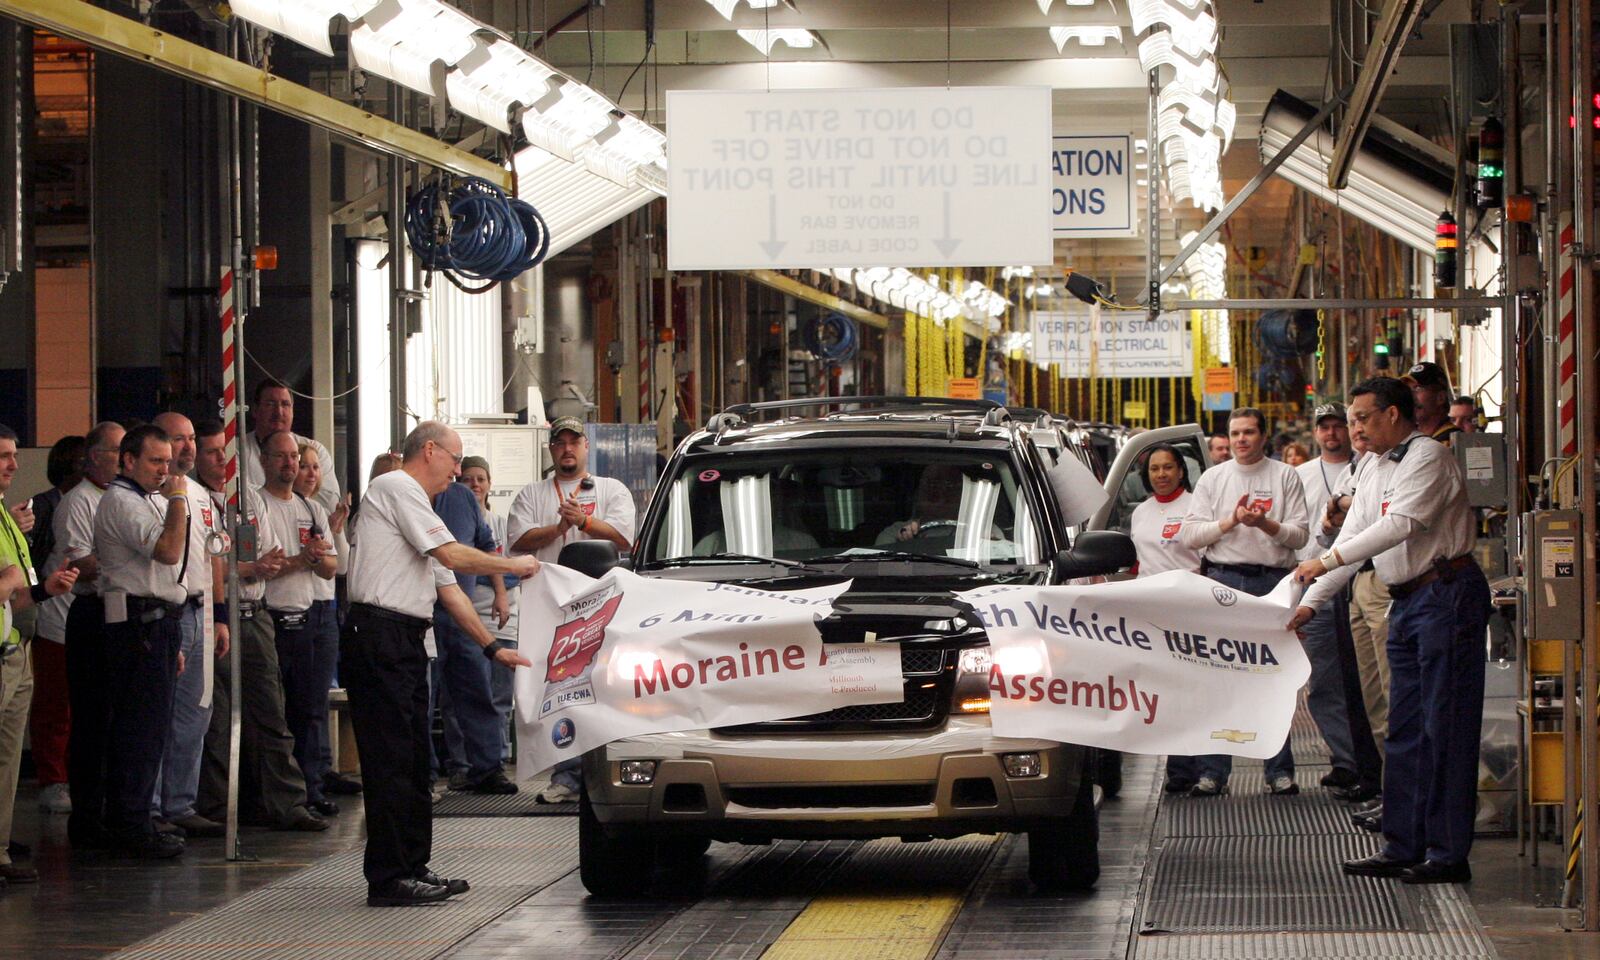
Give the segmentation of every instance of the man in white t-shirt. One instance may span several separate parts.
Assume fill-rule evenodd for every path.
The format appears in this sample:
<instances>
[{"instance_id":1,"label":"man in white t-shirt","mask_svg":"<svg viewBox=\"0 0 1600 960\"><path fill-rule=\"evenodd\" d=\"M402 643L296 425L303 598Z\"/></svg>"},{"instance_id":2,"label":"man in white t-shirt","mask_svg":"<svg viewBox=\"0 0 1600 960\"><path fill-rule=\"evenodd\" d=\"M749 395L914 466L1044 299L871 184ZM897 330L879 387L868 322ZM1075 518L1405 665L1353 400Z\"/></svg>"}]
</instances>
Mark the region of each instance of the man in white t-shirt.
<instances>
[{"instance_id":1,"label":"man in white t-shirt","mask_svg":"<svg viewBox=\"0 0 1600 960\"><path fill-rule=\"evenodd\" d=\"M533 557L503 558L457 543L429 501L450 484L463 457L461 437L445 425L432 421L419 424L404 441L402 469L381 476L369 485L362 506L359 538L352 547L347 583L351 605L341 632L339 676L348 691L353 724L362 761L367 837L364 865L370 906L403 906L433 902L468 891L465 880L442 878L431 870L432 804L429 763L428 658L424 645L436 598L489 658L506 668L532 664L486 631L452 573L535 575L540 565Z\"/></svg>"},{"instance_id":2,"label":"man in white t-shirt","mask_svg":"<svg viewBox=\"0 0 1600 960\"><path fill-rule=\"evenodd\" d=\"M1302 484L1293 467L1265 457L1266 416L1254 408L1237 408L1231 413L1228 426L1232 457L1201 474L1179 536L1183 545L1200 551L1203 560L1202 573L1227 586L1259 597L1267 594L1295 567L1296 553L1307 541L1309 522ZM1233 759L1226 754L1198 757L1198 779L1191 793L1196 796L1216 796L1226 792ZM1280 752L1264 764L1268 790L1279 796L1299 793L1288 738Z\"/></svg>"},{"instance_id":3,"label":"man in white t-shirt","mask_svg":"<svg viewBox=\"0 0 1600 960\"><path fill-rule=\"evenodd\" d=\"M565 544L588 539L608 539L621 551L629 550L635 530L635 508L631 492L617 479L591 476L587 469L589 446L584 423L576 417L561 417L552 422L549 445L555 472L546 480L534 480L517 494L508 513L507 533L512 555L533 553L541 562L555 562ZM551 773L551 787L537 795L541 802L576 802L580 788L579 761L575 758L557 765Z\"/></svg>"},{"instance_id":4,"label":"man in white t-shirt","mask_svg":"<svg viewBox=\"0 0 1600 960\"><path fill-rule=\"evenodd\" d=\"M263 380L256 386L249 409L254 430L240 435L238 446L239 467L245 489L257 489L265 483L266 477L262 457L262 441L279 431L292 431L294 416L293 394L287 386L274 380ZM316 452L323 469L323 482L314 499L330 513L338 509L341 493L332 454L325 446L313 438L291 434L297 442L310 445Z\"/></svg>"},{"instance_id":5,"label":"man in white t-shirt","mask_svg":"<svg viewBox=\"0 0 1600 960\"><path fill-rule=\"evenodd\" d=\"M284 554L284 565L267 580L264 599L273 624L274 645L282 680L284 719L294 738L294 755L303 778L305 769L317 769L322 751L319 718L326 718L328 692L325 675L316 670L316 645L322 631L314 605L316 579L333 580L338 560L331 539L329 517L320 503L297 494L293 488L300 466L298 442L292 433L281 431L266 438L261 446L266 482L259 490L263 524ZM321 793L320 777L305 778L307 807L319 813L334 812ZM303 830L325 830L327 822L297 807L286 827Z\"/></svg>"},{"instance_id":6,"label":"man in white t-shirt","mask_svg":"<svg viewBox=\"0 0 1600 960\"><path fill-rule=\"evenodd\" d=\"M1355 803L1376 797L1381 783L1381 756L1376 750L1363 707L1359 669L1350 630L1347 595L1341 593L1331 601L1330 616L1317 618L1300 632L1311 666L1307 700L1308 708L1331 753L1332 769L1320 782L1338 798ZM1320 456L1297 466L1313 528L1320 525L1329 500L1342 489L1353 467L1349 429L1343 404L1335 402L1318 406L1313 413L1313 429ZM1299 551L1298 560L1319 556L1323 549L1313 535Z\"/></svg>"},{"instance_id":7,"label":"man in white t-shirt","mask_svg":"<svg viewBox=\"0 0 1600 960\"><path fill-rule=\"evenodd\" d=\"M576 417L562 417L552 422L549 445L554 471L550 478L531 482L516 495L508 514L507 533L513 555L533 553L541 562L555 562L563 546L580 540L605 539L615 543L619 551L629 551L635 530L635 508L631 492L618 480L590 475L587 468L589 444L584 423Z\"/></svg>"}]
</instances>

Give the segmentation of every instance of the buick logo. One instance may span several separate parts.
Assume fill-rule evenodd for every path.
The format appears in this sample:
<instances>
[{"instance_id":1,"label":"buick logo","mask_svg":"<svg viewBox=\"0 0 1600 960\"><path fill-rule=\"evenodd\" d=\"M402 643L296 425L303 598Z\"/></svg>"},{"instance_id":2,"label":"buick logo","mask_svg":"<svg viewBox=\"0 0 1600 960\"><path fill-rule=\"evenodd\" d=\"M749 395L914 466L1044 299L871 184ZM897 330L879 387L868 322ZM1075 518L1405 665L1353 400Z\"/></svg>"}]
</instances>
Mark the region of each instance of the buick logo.
<instances>
[{"instance_id":1,"label":"buick logo","mask_svg":"<svg viewBox=\"0 0 1600 960\"><path fill-rule=\"evenodd\" d=\"M1237 597L1231 589L1221 586L1213 588L1212 592L1214 597L1221 606L1226 607L1230 607L1235 604Z\"/></svg>"}]
</instances>

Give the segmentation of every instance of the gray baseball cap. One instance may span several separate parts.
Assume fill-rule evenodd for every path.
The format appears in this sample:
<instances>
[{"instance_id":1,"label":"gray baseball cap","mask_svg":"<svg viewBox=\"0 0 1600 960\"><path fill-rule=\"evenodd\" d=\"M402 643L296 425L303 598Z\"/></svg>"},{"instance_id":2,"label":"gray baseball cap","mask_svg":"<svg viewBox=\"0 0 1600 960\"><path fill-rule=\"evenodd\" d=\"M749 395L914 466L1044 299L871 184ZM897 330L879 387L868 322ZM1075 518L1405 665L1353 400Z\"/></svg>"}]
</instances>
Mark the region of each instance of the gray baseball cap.
<instances>
[{"instance_id":1,"label":"gray baseball cap","mask_svg":"<svg viewBox=\"0 0 1600 960\"><path fill-rule=\"evenodd\" d=\"M1313 413L1313 425L1319 425L1326 418L1335 418L1341 422L1348 422L1345 405L1339 402L1333 401L1316 406Z\"/></svg>"},{"instance_id":2,"label":"gray baseball cap","mask_svg":"<svg viewBox=\"0 0 1600 960\"><path fill-rule=\"evenodd\" d=\"M563 431L570 431L581 437L586 437L585 423L577 417L565 416L558 418L551 423L550 430L550 437L552 441Z\"/></svg>"}]
</instances>

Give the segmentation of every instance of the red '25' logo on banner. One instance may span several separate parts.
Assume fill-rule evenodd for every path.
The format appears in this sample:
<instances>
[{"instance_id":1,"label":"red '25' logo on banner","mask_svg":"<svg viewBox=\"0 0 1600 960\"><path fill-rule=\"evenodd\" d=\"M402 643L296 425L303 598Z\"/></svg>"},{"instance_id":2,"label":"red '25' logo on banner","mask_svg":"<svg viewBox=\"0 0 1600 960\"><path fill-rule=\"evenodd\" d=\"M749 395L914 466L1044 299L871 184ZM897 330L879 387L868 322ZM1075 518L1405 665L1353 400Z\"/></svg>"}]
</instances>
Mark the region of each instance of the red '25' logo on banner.
<instances>
[{"instance_id":1,"label":"red '25' logo on banner","mask_svg":"<svg viewBox=\"0 0 1600 960\"><path fill-rule=\"evenodd\" d=\"M570 621L557 628L547 658L546 682L555 682L581 674L589 665L603 643L606 628L618 609L622 598L620 594L613 597L592 615Z\"/></svg>"}]
</instances>

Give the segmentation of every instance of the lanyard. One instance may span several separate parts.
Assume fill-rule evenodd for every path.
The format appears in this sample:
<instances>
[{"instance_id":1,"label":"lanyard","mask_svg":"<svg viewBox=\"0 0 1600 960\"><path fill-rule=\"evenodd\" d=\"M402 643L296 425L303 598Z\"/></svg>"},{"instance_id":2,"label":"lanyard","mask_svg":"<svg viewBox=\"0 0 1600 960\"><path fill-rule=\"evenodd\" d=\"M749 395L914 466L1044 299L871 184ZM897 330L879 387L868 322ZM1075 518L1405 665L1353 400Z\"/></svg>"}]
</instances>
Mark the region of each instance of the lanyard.
<instances>
[{"instance_id":1,"label":"lanyard","mask_svg":"<svg viewBox=\"0 0 1600 960\"><path fill-rule=\"evenodd\" d=\"M4 513L3 523L8 538L13 546L18 565L24 567L30 567L31 558L27 553L20 538L20 531L9 511L5 508L3 498L0 498L0 512Z\"/></svg>"},{"instance_id":2,"label":"lanyard","mask_svg":"<svg viewBox=\"0 0 1600 960\"><path fill-rule=\"evenodd\" d=\"M120 485L142 497L164 523L166 514L153 500L153 495L125 476L120 474L112 481L113 485ZM183 585L190 556L190 527L192 520L192 515L186 502L183 556L176 579L179 586Z\"/></svg>"}]
</instances>

